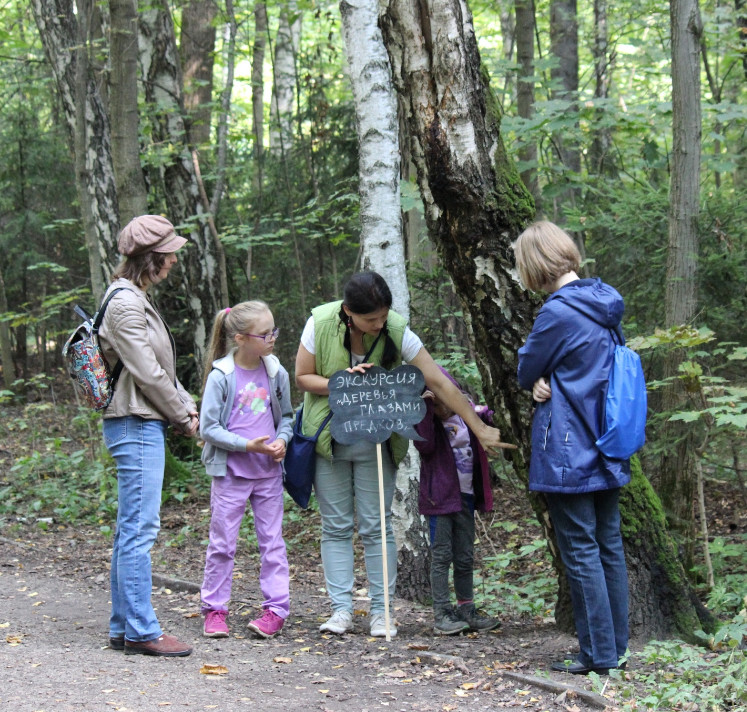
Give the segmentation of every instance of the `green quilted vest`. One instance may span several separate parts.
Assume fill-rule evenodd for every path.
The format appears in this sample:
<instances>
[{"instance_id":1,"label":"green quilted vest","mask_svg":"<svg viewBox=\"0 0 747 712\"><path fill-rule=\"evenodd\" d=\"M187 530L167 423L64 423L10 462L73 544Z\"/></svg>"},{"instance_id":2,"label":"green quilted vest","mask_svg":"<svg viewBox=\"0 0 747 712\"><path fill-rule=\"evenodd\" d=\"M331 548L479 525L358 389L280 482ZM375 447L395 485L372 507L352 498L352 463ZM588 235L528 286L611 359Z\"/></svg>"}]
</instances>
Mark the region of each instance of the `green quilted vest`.
<instances>
[{"instance_id":1,"label":"green quilted vest","mask_svg":"<svg viewBox=\"0 0 747 712\"><path fill-rule=\"evenodd\" d=\"M316 373L327 378L336 372L350 367L350 356L343 344L345 328L339 317L342 300L321 305L311 310L315 327ZM329 412L328 396L322 396L306 392L304 398L303 435L313 436ZM390 309L387 320L388 332L397 349L401 353L402 340L406 325L405 319ZM408 440L395 433L390 438L392 454L395 465L399 464L407 452ZM332 458L331 435L328 425L320 435L316 445L316 453L328 459ZM367 361L380 365L383 354L385 341L382 336ZM364 335L364 346L367 352L376 337L369 335Z\"/></svg>"}]
</instances>

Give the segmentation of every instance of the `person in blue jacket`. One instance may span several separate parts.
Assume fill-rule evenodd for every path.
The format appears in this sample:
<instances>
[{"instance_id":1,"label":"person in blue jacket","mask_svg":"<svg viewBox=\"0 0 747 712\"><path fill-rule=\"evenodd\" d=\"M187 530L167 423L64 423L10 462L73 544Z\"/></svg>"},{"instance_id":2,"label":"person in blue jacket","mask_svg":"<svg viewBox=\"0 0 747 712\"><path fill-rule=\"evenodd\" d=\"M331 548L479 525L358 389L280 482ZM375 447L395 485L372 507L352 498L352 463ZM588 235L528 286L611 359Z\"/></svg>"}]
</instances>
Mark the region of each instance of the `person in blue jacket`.
<instances>
[{"instance_id":1,"label":"person in blue jacket","mask_svg":"<svg viewBox=\"0 0 747 712\"><path fill-rule=\"evenodd\" d=\"M531 290L551 293L539 312L529 337L519 351L518 379L521 387L532 392L535 408L532 426L532 449L529 474L529 489L544 493L568 581L580 652L576 659L552 663L552 669L577 674L602 673L623 666L628 644L628 587L618 505L620 488L630 481L629 460L608 459L594 444L602 433L607 386L615 347L611 332L619 331L625 303L617 290L597 279L579 279L580 255L572 239L555 224L543 220L528 227L513 244L517 267L523 284Z\"/></svg>"}]
</instances>

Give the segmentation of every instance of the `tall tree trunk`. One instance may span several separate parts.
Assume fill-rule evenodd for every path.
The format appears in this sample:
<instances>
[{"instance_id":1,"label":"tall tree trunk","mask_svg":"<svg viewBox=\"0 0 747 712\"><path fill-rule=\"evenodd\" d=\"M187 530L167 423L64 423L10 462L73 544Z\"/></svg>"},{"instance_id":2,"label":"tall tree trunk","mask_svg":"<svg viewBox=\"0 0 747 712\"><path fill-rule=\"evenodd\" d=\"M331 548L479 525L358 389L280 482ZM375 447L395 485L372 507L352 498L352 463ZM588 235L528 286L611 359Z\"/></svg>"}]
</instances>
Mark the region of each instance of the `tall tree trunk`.
<instances>
[{"instance_id":1,"label":"tall tree trunk","mask_svg":"<svg viewBox=\"0 0 747 712\"><path fill-rule=\"evenodd\" d=\"M515 0L517 61L519 65L517 84L517 108L519 116L525 119L531 119L534 113L534 42L535 20L534 4L533 0ZM519 152L520 160L527 166L520 174L524 184L532 195L534 200L536 213L541 213L541 192L539 186L537 172L537 147L536 142L532 141L523 146Z\"/></svg>"},{"instance_id":2,"label":"tall tree trunk","mask_svg":"<svg viewBox=\"0 0 747 712\"><path fill-rule=\"evenodd\" d=\"M428 225L463 303L464 311L472 326L485 395L506 438L514 439L520 447L509 455L518 474L526 481L530 449L530 396L520 390L516 379L517 351L530 331L537 305L517 283L510 244L534 213L532 202L504 148L500 132L500 116L481 65L469 8L458 0L424 0L422 11L407 0L389 0L383 23L384 39L389 51L396 85L406 101L419 179ZM683 604L694 599L676 559L663 577L668 586L653 586L649 580L631 580L633 601L644 601L657 618L634 621L634 634L646 634L646 627L664 627L688 636L698 627L700 610L693 604ZM673 559L671 542L661 520L655 517L659 502L650 491L639 495L631 491L638 510L622 507L623 529L629 561L635 556L656 572L659 560ZM531 499L551 544L553 537L539 497ZM673 615L669 604L674 591L683 605ZM651 527L639 538L643 521ZM561 570L557 552L553 551L556 567Z\"/></svg>"},{"instance_id":3,"label":"tall tree trunk","mask_svg":"<svg viewBox=\"0 0 747 712\"><path fill-rule=\"evenodd\" d=\"M258 231L261 217L263 213L264 159L264 60L267 41L268 21L266 4L263 0L259 0L255 3L254 10L255 28L252 55L252 71L251 75L252 89L252 130L254 145L254 156L255 170L253 180L253 193L257 198L257 206L254 231ZM245 271L248 285L252 285L252 257L253 251L250 243L247 252Z\"/></svg>"},{"instance_id":4,"label":"tall tree trunk","mask_svg":"<svg viewBox=\"0 0 747 712\"><path fill-rule=\"evenodd\" d=\"M270 149L276 153L284 153L289 151L293 143L293 124L297 78L296 62L301 30L301 15L298 10L295 0L288 0L281 10L275 48L273 68L273 92L271 104L271 116Z\"/></svg>"},{"instance_id":5,"label":"tall tree trunk","mask_svg":"<svg viewBox=\"0 0 747 712\"><path fill-rule=\"evenodd\" d=\"M192 335L192 347L198 370L202 365L208 333L215 315L227 302L227 296L221 293L221 273L225 273L225 264L210 228L206 209L201 200L184 119L180 65L177 54L173 23L168 7L163 0L155 0L140 15L140 60L145 86L146 99L153 109L153 139L163 146L172 146L172 154L163 158L160 169L169 216L181 232L190 236L189 248L184 251L182 272Z\"/></svg>"},{"instance_id":6,"label":"tall tree trunk","mask_svg":"<svg viewBox=\"0 0 747 712\"><path fill-rule=\"evenodd\" d=\"M594 91L595 100L602 102L608 98L611 79L611 70L612 58L609 51L607 0L594 0L594 44L593 48L595 84ZM613 168L613 163L608 156L612 142L609 129L603 125L604 118L607 114L607 109L598 107L595 111L597 125L594 129L592 142L590 150L590 170L597 175L609 175Z\"/></svg>"},{"instance_id":7,"label":"tall tree trunk","mask_svg":"<svg viewBox=\"0 0 747 712\"><path fill-rule=\"evenodd\" d=\"M180 54L184 85L184 105L189 117L191 144L197 148L204 146L209 147L211 142L211 127L213 84L213 72L216 37L215 19L218 13L218 7L215 0L188 0L182 10L180 42Z\"/></svg>"},{"instance_id":8,"label":"tall tree trunk","mask_svg":"<svg viewBox=\"0 0 747 712\"><path fill-rule=\"evenodd\" d=\"M697 305L697 286L696 277L699 246L698 231L701 145L700 54L702 24L697 0L672 0L670 5L672 44L672 105L673 137L665 302L666 327L689 323L695 316ZM678 423L668 423L663 437L675 440L675 446L666 450L661 462L658 490L674 528L684 536L686 566L691 563L695 538L694 498L695 494L695 469L692 460L692 442L687 428ZM662 398L662 408L665 413L682 407L686 395L680 380L676 379L671 387L665 389ZM672 351L664 363L664 377L676 377L683 357L681 351Z\"/></svg>"},{"instance_id":9,"label":"tall tree trunk","mask_svg":"<svg viewBox=\"0 0 747 712\"><path fill-rule=\"evenodd\" d=\"M578 74L579 70L578 41L577 0L550 0L550 29L551 51L557 61L550 71L553 84L552 99L567 102L567 112L573 119L573 130L562 135L557 133L553 137L565 175L570 176L570 183L564 191L560 192L555 200L554 216L557 221L562 223L562 206L576 207L578 191L576 186L580 178L581 166L581 154L577 139L578 131ZM583 260L585 256L584 235L573 231L572 235L580 251ZM582 268L588 277L588 268Z\"/></svg>"},{"instance_id":10,"label":"tall tree trunk","mask_svg":"<svg viewBox=\"0 0 747 712\"><path fill-rule=\"evenodd\" d=\"M393 293L393 309L409 320L409 297L405 272L400 193L399 125L397 115L397 102L392 81L389 60L378 24L378 0L342 0L340 7L344 40L354 98L359 149L359 178L362 261L364 268L379 272L387 281ZM398 471L393 524L399 555L398 592L405 597L422 599L429 590L429 560L424 519L417 514L419 459L413 446Z\"/></svg>"},{"instance_id":11,"label":"tall tree trunk","mask_svg":"<svg viewBox=\"0 0 747 712\"><path fill-rule=\"evenodd\" d=\"M13 359L11 336L10 329L7 321L0 319L0 362L3 372L3 382L6 389L10 389L12 384L16 378L15 366ZM7 313L9 310L4 279L2 271L2 264L0 264L0 313Z\"/></svg>"},{"instance_id":12,"label":"tall tree trunk","mask_svg":"<svg viewBox=\"0 0 747 712\"><path fill-rule=\"evenodd\" d=\"M94 298L99 300L110 277L117 254L116 240L119 228L116 191L111 157L109 121L100 98L97 83L90 73L87 60L87 24L83 21L80 31L73 10L73 0L32 0L32 8L46 54L53 71L60 100L64 110L76 167L76 183L81 206ZM90 0L78 2L80 19L86 21L91 10Z\"/></svg>"},{"instance_id":13,"label":"tall tree trunk","mask_svg":"<svg viewBox=\"0 0 747 712\"><path fill-rule=\"evenodd\" d=\"M109 0L111 23L111 42L110 46L111 66L110 81L111 135L112 158L116 185L120 220L123 226L133 218L148 212L147 189L140 159L137 65L138 55L137 0Z\"/></svg>"}]
</instances>

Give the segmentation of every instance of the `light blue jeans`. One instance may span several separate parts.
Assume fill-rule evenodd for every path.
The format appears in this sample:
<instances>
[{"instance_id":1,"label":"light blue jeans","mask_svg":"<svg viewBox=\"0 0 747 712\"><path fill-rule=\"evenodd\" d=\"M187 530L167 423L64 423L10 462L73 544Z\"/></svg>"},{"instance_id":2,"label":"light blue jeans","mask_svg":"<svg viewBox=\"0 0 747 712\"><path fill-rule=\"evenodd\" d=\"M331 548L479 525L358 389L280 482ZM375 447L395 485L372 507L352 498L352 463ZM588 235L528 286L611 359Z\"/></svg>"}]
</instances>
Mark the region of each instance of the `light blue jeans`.
<instances>
[{"instance_id":1,"label":"light blue jeans","mask_svg":"<svg viewBox=\"0 0 747 712\"><path fill-rule=\"evenodd\" d=\"M364 555L369 584L370 613L384 612L384 585L376 444L362 441L353 445L335 444L333 461L317 456L314 487L322 519L321 551L327 591L334 611L343 610L353 613L354 563L353 538L354 517L357 512L358 529L364 548ZM386 444L382 444L382 462L387 541L387 568L390 598L394 596L396 579L397 553L391 525L391 507L393 498L395 469Z\"/></svg>"},{"instance_id":2,"label":"light blue jeans","mask_svg":"<svg viewBox=\"0 0 747 712\"><path fill-rule=\"evenodd\" d=\"M118 510L111 565L111 598L110 637L122 637L133 642L149 641L159 637L162 631L151 603L152 576L150 551L160 528L160 506L165 463L165 439L167 423L159 420L148 420L135 416L127 416L103 420L103 435L105 444L117 466L118 490Z\"/></svg>"}]
</instances>

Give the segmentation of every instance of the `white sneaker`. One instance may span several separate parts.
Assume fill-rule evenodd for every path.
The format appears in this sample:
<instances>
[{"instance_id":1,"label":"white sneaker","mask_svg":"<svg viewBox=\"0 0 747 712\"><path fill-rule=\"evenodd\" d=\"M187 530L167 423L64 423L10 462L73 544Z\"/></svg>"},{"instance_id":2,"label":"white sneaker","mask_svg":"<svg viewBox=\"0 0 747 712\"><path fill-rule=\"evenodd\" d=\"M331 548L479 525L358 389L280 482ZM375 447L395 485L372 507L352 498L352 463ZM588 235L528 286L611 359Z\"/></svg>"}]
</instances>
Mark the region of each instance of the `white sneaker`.
<instances>
[{"instance_id":1,"label":"white sneaker","mask_svg":"<svg viewBox=\"0 0 747 712\"><path fill-rule=\"evenodd\" d=\"M375 613L371 615L370 626L370 635L373 637L386 637L385 613ZM389 627L389 632L391 639L397 635L397 629L393 621L390 616Z\"/></svg>"},{"instance_id":2,"label":"white sneaker","mask_svg":"<svg viewBox=\"0 0 747 712\"><path fill-rule=\"evenodd\" d=\"M328 632L341 635L352 630L353 626L352 613L346 610L338 610L324 623L319 628L319 632Z\"/></svg>"}]
</instances>

